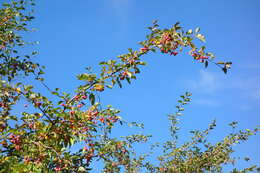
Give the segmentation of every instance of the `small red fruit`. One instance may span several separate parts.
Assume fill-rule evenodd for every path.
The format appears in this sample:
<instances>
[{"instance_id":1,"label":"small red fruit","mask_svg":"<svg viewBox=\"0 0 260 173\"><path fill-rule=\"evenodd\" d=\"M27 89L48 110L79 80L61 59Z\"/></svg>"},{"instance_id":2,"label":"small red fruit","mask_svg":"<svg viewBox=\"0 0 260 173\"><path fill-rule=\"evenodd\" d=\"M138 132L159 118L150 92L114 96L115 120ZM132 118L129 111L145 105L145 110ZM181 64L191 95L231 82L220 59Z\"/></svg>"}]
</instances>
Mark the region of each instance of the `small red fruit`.
<instances>
[{"instance_id":1,"label":"small red fruit","mask_svg":"<svg viewBox=\"0 0 260 173\"><path fill-rule=\"evenodd\" d=\"M80 96L77 95L73 98L77 101L78 101L80 97Z\"/></svg>"},{"instance_id":2,"label":"small red fruit","mask_svg":"<svg viewBox=\"0 0 260 173\"><path fill-rule=\"evenodd\" d=\"M144 48L140 48L140 51L142 52L146 52L150 49L146 46L142 47Z\"/></svg>"},{"instance_id":3,"label":"small red fruit","mask_svg":"<svg viewBox=\"0 0 260 173\"><path fill-rule=\"evenodd\" d=\"M18 152L21 148L21 146L19 145L15 145L15 148Z\"/></svg>"},{"instance_id":4,"label":"small red fruit","mask_svg":"<svg viewBox=\"0 0 260 173\"><path fill-rule=\"evenodd\" d=\"M93 143L89 143L89 146L92 147L95 145Z\"/></svg>"},{"instance_id":5,"label":"small red fruit","mask_svg":"<svg viewBox=\"0 0 260 173\"><path fill-rule=\"evenodd\" d=\"M53 169L56 171L61 171L63 169L59 166L57 166Z\"/></svg>"},{"instance_id":6,"label":"small red fruit","mask_svg":"<svg viewBox=\"0 0 260 173\"><path fill-rule=\"evenodd\" d=\"M66 107L66 104L63 103L59 105L62 105L60 106Z\"/></svg>"},{"instance_id":7,"label":"small red fruit","mask_svg":"<svg viewBox=\"0 0 260 173\"><path fill-rule=\"evenodd\" d=\"M125 76L120 76L120 80L124 80L125 78Z\"/></svg>"},{"instance_id":8,"label":"small red fruit","mask_svg":"<svg viewBox=\"0 0 260 173\"><path fill-rule=\"evenodd\" d=\"M77 104L77 108L80 108L84 106L83 104L79 104L78 106Z\"/></svg>"},{"instance_id":9,"label":"small red fruit","mask_svg":"<svg viewBox=\"0 0 260 173\"><path fill-rule=\"evenodd\" d=\"M175 52L170 52L172 53L170 54L175 56L179 53L175 51L173 51Z\"/></svg>"},{"instance_id":10,"label":"small red fruit","mask_svg":"<svg viewBox=\"0 0 260 173\"><path fill-rule=\"evenodd\" d=\"M93 112L92 111L92 116L96 116L100 113L97 111Z\"/></svg>"},{"instance_id":11,"label":"small red fruit","mask_svg":"<svg viewBox=\"0 0 260 173\"><path fill-rule=\"evenodd\" d=\"M99 119L103 124L105 120L105 119L106 118L102 117Z\"/></svg>"},{"instance_id":12,"label":"small red fruit","mask_svg":"<svg viewBox=\"0 0 260 173\"><path fill-rule=\"evenodd\" d=\"M193 57L197 57L198 55L195 53L192 54Z\"/></svg>"},{"instance_id":13,"label":"small red fruit","mask_svg":"<svg viewBox=\"0 0 260 173\"><path fill-rule=\"evenodd\" d=\"M201 56L201 59L207 59L209 58L205 56Z\"/></svg>"},{"instance_id":14,"label":"small red fruit","mask_svg":"<svg viewBox=\"0 0 260 173\"><path fill-rule=\"evenodd\" d=\"M85 99L87 99L87 97L88 96L84 95L80 98Z\"/></svg>"},{"instance_id":15,"label":"small red fruit","mask_svg":"<svg viewBox=\"0 0 260 173\"><path fill-rule=\"evenodd\" d=\"M43 103L37 102L35 104L36 107L40 107L42 104Z\"/></svg>"}]
</instances>

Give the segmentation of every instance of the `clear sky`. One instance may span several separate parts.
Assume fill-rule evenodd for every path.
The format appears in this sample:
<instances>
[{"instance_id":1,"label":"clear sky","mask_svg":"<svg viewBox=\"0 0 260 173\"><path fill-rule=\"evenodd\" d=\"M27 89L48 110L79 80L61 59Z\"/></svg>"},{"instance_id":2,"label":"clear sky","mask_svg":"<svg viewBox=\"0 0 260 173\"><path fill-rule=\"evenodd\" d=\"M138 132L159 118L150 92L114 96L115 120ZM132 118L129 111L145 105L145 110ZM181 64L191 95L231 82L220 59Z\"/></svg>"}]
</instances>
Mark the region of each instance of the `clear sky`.
<instances>
[{"instance_id":1,"label":"clear sky","mask_svg":"<svg viewBox=\"0 0 260 173\"><path fill-rule=\"evenodd\" d=\"M163 55L159 53L146 55L145 59L148 64L142 71L137 80L131 85L125 84L122 89L107 90L99 96L104 104L110 104L122 111L121 116L128 121L144 122L145 126L144 132L153 134L152 142L168 139L167 133L168 127L166 115L175 111L174 107L179 96L188 90L193 93L193 102L188 106L182 121L183 130L181 132L182 141L188 139L188 131L195 129L205 129L212 119L216 119L218 127L210 139L216 141L221 139L230 132L227 124L233 121L238 121L240 129L253 128L260 124L260 46L259 42L260 36L260 0L165 0L61 0L37 1L35 27L39 30L29 37L40 42L38 61L46 66L46 81L50 87L62 87L68 92L72 92L79 83L75 76L83 72L85 67L92 66L95 70L99 61L117 58L116 56L127 52L127 48L139 49L140 47L137 43L145 39L145 35L149 32L146 28L151 25L153 19L158 19L162 28L171 27L175 22L180 21L182 26L187 29L200 27L202 32L206 37L207 50L214 52L219 60L233 61L233 66L227 76L214 66L204 69L202 64L196 63L185 53L175 57ZM254 136L246 143L235 147L238 155L252 157L252 163L260 164L260 152L259 148L260 136ZM122 136L130 132L117 130L117 134ZM238 167L242 167L246 165L241 161ZM142 150L147 150L144 146L137 147ZM92 172L98 172L97 168Z\"/></svg>"}]
</instances>

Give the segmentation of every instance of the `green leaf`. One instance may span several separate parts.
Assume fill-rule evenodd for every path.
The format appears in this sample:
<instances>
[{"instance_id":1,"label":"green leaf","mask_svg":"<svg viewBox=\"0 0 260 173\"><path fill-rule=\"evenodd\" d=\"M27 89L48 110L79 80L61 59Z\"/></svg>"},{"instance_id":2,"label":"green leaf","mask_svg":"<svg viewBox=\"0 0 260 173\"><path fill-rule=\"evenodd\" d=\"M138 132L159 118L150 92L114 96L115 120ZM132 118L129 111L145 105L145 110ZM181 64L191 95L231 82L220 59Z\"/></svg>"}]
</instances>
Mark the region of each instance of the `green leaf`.
<instances>
[{"instance_id":1,"label":"green leaf","mask_svg":"<svg viewBox=\"0 0 260 173\"><path fill-rule=\"evenodd\" d=\"M84 74L81 74L77 76L78 80L85 80L90 81L90 82L95 80L96 79L96 75L94 74L82 73Z\"/></svg>"},{"instance_id":2,"label":"green leaf","mask_svg":"<svg viewBox=\"0 0 260 173\"><path fill-rule=\"evenodd\" d=\"M189 29L187 32L188 36L189 35L193 33L192 29Z\"/></svg>"},{"instance_id":3,"label":"green leaf","mask_svg":"<svg viewBox=\"0 0 260 173\"><path fill-rule=\"evenodd\" d=\"M78 168L78 171L81 172L86 172L86 169L85 168L81 166L81 167Z\"/></svg>"},{"instance_id":4,"label":"green leaf","mask_svg":"<svg viewBox=\"0 0 260 173\"><path fill-rule=\"evenodd\" d=\"M35 55L39 53L37 51L33 51L32 54L33 55Z\"/></svg>"},{"instance_id":5,"label":"green leaf","mask_svg":"<svg viewBox=\"0 0 260 173\"><path fill-rule=\"evenodd\" d=\"M89 96L89 99L92 105L96 104L95 103L95 96L92 92Z\"/></svg>"},{"instance_id":6,"label":"green leaf","mask_svg":"<svg viewBox=\"0 0 260 173\"><path fill-rule=\"evenodd\" d=\"M178 27L180 23L181 22L176 22L174 25L174 27Z\"/></svg>"},{"instance_id":7,"label":"green leaf","mask_svg":"<svg viewBox=\"0 0 260 173\"><path fill-rule=\"evenodd\" d=\"M230 69L232 64L232 62L226 62L225 64L225 68L228 69Z\"/></svg>"},{"instance_id":8,"label":"green leaf","mask_svg":"<svg viewBox=\"0 0 260 173\"><path fill-rule=\"evenodd\" d=\"M106 87L112 89L114 87L111 85L106 85Z\"/></svg>"},{"instance_id":9,"label":"green leaf","mask_svg":"<svg viewBox=\"0 0 260 173\"><path fill-rule=\"evenodd\" d=\"M225 67L221 69L224 70L222 71L226 74L227 73L227 69Z\"/></svg>"},{"instance_id":10,"label":"green leaf","mask_svg":"<svg viewBox=\"0 0 260 173\"><path fill-rule=\"evenodd\" d=\"M30 99L35 99L37 97L36 94L34 94L34 93L30 95Z\"/></svg>"},{"instance_id":11,"label":"green leaf","mask_svg":"<svg viewBox=\"0 0 260 173\"><path fill-rule=\"evenodd\" d=\"M74 138L70 138L70 143L71 147L75 142L75 139Z\"/></svg>"},{"instance_id":12,"label":"green leaf","mask_svg":"<svg viewBox=\"0 0 260 173\"><path fill-rule=\"evenodd\" d=\"M215 58L214 54L210 52L209 52L205 54L211 58L211 59Z\"/></svg>"},{"instance_id":13,"label":"green leaf","mask_svg":"<svg viewBox=\"0 0 260 173\"><path fill-rule=\"evenodd\" d=\"M131 82L130 78L126 77L126 81L130 84L131 84Z\"/></svg>"},{"instance_id":14,"label":"green leaf","mask_svg":"<svg viewBox=\"0 0 260 173\"><path fill-rule=\"evenodd\" d=\"M132 73L130 72L126 72L129 77L131 78L132 77Z\"/></svg>"},{"instance_id":15,"label":"green leaf","mask_svg":"<svg viewBox=\"0 0 260 173\"><path fill-rule=\"evenodd\" d=\"M209 67L208 66L208 61L205 61L205 68Z\"/></svg>"},{"instance_id":16,"label":"green leaf","mask_svg":"<svg viewBox=\"0 0 260 173\"><path fill-rule=\"evenodd\" d=\"M142 65L146 65L146 62L140 61L138 64Z\"/></svg>"},{"instance_id":17,"label":"green leaf","mask_svg":"<svg viewBox=\"0 0 260 173\"><path fill-rule=\"evenodd\" d=\"M203 42L205 42L205 37L201 34L197 34L196 37Z\"/></svg>"},{"instance_id":18,"label":"green leaf","mask_svg":"<svg viewBox=\"0 0 260 173\"><path fill-rule=\"evenodd\" d=\"M122 88L122 85L118 77L116 80L120 88Z\"/></svg>"},{"instance_id":19,"label":"green leaf","mask_svg":"<svg viewBox=\"0 0 260 173\"><path fill-rule=\"evenodd\" d=\"M200 32L200 28L198 26L195 30L196 33Z\"/></svg>"},{"instance_id":20,"label":"green leaf","mask_svg":"<svg viewBox=\"0 0 260 173\"><path fill-rule=\"evenodd\" d=\"M108 64L104 61L103 61L99 63L99 65L103 65Z\"/></svg>"}]
</instances>

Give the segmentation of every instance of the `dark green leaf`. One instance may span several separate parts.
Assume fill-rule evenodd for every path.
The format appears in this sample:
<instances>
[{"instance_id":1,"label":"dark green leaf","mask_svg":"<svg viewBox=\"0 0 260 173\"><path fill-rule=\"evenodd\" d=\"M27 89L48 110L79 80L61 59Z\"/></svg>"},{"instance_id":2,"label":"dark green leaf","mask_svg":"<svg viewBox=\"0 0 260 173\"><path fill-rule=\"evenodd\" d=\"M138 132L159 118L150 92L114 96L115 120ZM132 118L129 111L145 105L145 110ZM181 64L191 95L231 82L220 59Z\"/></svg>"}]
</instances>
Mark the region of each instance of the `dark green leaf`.
<instances>
[{"instance_id":1,"label":"dark green leaf","mask_svg":"<svg viewBox=\"0 0 260 173\"><path fill-rule=\"evenodd\" d=\"M221 69L224 70L222 71L226 74L227 73L227 69L225 67Z\"/></svg>"},{"instance_id":2,"label":"dark green leaf","mask_svg":"<svg viewBox=\"0 0 260 173\"><path fill-rule=\"evenodd\" d=\"M122 85L118 77L116 80L120 88L122 88Z\"/></svg>"},{"instance_id":3,"label":"dark green leaf","mask_svg":"<svg viewBox=\"0 0 260 173\"><path fill-rule=\"evenodd\" d=\"M205 68L209 67L208 66L208 61L205 61Z\"/></svg>"},{"instance_id":4,"label":"dark green leaf","mask_svg":"<svg viewBox=\"0 0 260 173\"><path fill-rule=\"evenodd\" d=\"M92 92L89 96L89 99L92 105L96 104L95 103L95 96Z\"/></svg>"}]
</instances>

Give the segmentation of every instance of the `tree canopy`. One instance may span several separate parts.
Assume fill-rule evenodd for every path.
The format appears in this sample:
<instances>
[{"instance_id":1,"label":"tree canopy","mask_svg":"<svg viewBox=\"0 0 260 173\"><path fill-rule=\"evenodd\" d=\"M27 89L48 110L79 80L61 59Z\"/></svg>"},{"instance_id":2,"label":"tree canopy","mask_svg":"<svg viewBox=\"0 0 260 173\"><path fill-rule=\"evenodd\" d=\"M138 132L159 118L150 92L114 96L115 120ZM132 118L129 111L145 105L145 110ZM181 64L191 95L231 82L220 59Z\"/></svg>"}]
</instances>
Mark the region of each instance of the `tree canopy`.
<instances>
[{"instance_id":1,"label":"tree canopy","mask_svg":"<svg viewBox=\"0 0 260 173\"><path fill-rule=\"evenodd\" d=\"M212 143L207 140L207 136L216 126L215 120L203 131L196 130L190 132L194 135L190 140L182 144L178 143L179 129L179 122L185 105L190 103L192 94L187 92L180 96L175 113L168 115L170 123L169 134L172 140L161 142L161 146L151 146L160 148L163 154L158 157L159 165L152 163L145 159L151 154L139 154L135 151L134 144L149 141L150 135L133 134L122 138L116 138L110 135L115 125L125 126L130 125L142 128L142 124L125 122L120 115L120 111L110 105L103 107L96 93L107 92L117 86L121 88L126 82L130 84L141 74L140 67L146 65L143 58L151 52L157 52L171 56L177 56L186 51L191 59L207 68L210 62L226 74L233 63L218 61L214 54L206 51L204 35L200 33L200 28L185 30L178 22L169 28L161 29L157 21L154 21L145 40L140 43L140 50L128 49L127 53L120 55L115 59L100 62L100 73L94 73L87 67L86 72L76 76L83 84L77 87L73 93L65 93L63 87L52 89L44 82L44 71L45 67L35 62L34 58L38 53L34 51L25 53L25 47L37 43L24 40L25 33L31 31L30 22L34 19L33 12L35 2L31 0L15 0L2 4L0 11L0 87L1 91L0 96L0 143L1 149L0 162L0 172L89 172L97 161L104 163L103 172L138 172L142 171L153 172L221 172L224 165L236 162L231 155L234 151L233 145L247 140L251 136L256 134L259 129L235 130L218 143ZM34 85L28 85L24 83L25 78L39 82L46 90L46 94L38 92ZM27 102L23 107L34 106L30 111L25 110L20 114L16 112L17 106L21 104L21 99ZM231 172L247 172L259 170L256 165L241 170L235 169ZM72 152L71 147L79 145L76 152ZM237 122L232 122L230 126L235 129ZM53 96L48 97L49 93Z\"/></svg>"}]
</instances>

